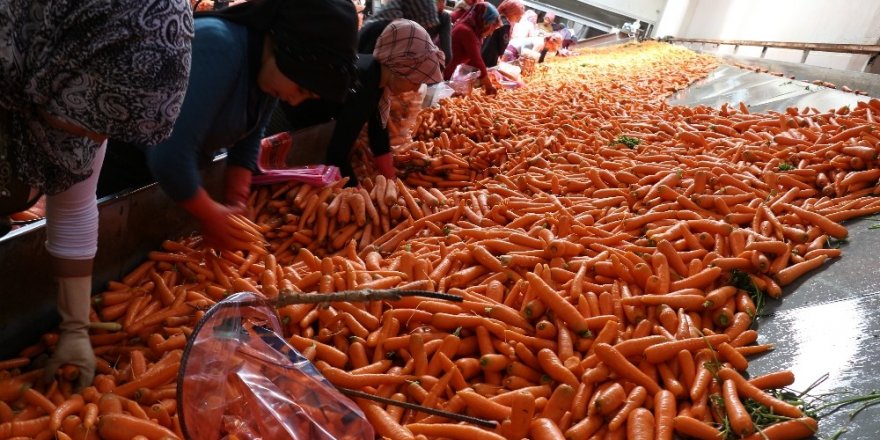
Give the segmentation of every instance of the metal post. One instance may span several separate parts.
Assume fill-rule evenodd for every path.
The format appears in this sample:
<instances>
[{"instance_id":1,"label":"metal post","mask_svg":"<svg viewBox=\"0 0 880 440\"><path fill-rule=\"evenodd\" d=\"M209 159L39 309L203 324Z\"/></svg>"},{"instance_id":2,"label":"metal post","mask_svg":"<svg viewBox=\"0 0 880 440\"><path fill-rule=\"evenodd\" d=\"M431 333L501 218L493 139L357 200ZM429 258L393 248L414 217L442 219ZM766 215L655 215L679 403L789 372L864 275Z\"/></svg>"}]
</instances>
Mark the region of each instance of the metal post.
<instances>
[{"instance_id":1,"label":"metal post","mask_svg":"<svg viewBox=\"0 0 880 440\"><path fill-rule=\"evenodd\" d=\"M733 54L736 55L740 46L737 44L738 45L734 45L734 47Z\"/></svg>"},{"instance_id":2,"label":"metal post","mask_svg":"<svg viewBox=\"0 0 880 440\"><path fill-rule=\"evenodd\" d=\"M801 61L800 61L802 64L805 63L810 53L810 51L809 49L805 49L802 54Z\"/></svg>"},{"instance_id":3,"label":"metal post","mask_svg":"<svg viewBox=\"0 0 880 440\"><path fill-rule=\"evenodd\" d=\"M765 58L765 56L767 52L768 48L767 46L763 46L761 53L760 58Z\"/></svg>"}]
</instances>

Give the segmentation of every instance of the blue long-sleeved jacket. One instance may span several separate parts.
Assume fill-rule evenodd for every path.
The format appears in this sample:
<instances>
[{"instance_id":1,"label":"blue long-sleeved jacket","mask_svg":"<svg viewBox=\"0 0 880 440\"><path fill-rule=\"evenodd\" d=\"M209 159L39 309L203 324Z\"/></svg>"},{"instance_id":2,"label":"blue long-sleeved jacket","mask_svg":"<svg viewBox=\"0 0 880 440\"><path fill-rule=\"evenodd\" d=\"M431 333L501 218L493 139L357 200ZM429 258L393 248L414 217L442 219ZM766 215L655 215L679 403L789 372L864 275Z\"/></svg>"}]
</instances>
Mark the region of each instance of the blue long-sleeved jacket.
<instances>
[{"instance_id":1,"label":"blue long-sleeved jacket","mask_svg":"<svg viewBox=\"0 0 880 440\"><path fill-rule=\"evenodd\" d=\"M181 201L193 197L201 185L200 164L214 157L219 149L228 148L228 164L255 170L260 143L276 100L259 89L257 79L262 59L263 35L247 31L246 27L213 17L203 17L195 20L191 74L181 111L169 139L155 146L145 148L148 166L164 191L174 200Z\"/></svg>"}]
</instances>

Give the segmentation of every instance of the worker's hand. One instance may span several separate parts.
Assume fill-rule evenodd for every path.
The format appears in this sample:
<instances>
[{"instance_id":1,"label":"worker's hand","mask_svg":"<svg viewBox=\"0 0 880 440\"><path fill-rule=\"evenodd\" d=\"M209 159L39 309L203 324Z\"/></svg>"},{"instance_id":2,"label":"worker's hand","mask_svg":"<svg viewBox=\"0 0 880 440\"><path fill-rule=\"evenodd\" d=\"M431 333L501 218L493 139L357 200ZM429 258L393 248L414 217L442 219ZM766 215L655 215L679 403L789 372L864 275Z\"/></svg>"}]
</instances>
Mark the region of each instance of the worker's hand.
<instances>
[{"instance_id":1,"label":"worker's hand","mask_svg":"<svg viewBox=\"0 0 880 440\"><path fill-rule=\"evenodd\" d=\"M250 193L252 173L249 169L242 167L233 165L229 165L226 170L225 177L225 187L226 191L225 195L227 205L244 214Z\"/></svg>"},{"instance_id":2,"label":"worker's hand","mask_svg":"<svg viewBox=\"0 0 880 440\"><path fill-rule=\"evenodd\" d=\"M494 95L498 92L497 91L496 87L491 83L491 81L486 80L483 85L485 95Z\"/></svg>"},{"instance_id":3,"label":"worker's hand","mask_svg":"<svg viewBox=\"0 0 880 440\"><path fill-rule=\"evenodd\" d=\"M182 202L182 206L199 221L201 230L206 246L219 250L236 250L241 241L236 238L237 230L228 217L239 212L238 208L223 205L213 200L204 189L200 188L194 197Z\"/></svg>"},{"instance_id":4,"label":"worker's hand","mask_svg":"<svg viewBox=\"0 0 880 440\"><path fill-rule=\"evenodd\" d=\"M391 152L378 156L374 157L374 162L376 165L380 174L381 174L387 178L392 178L396 177L396 170L394 166L393 160L393 156Z\"/></svg>"},{"instance_id":5,"label":"worker's hand","mask_svg":"<svg viewBox=\"0 0 880 440\"><path fill-rule=\"evenodd\" d=\"M96 366L96 360L88 335L92 280L91 276L58 276L57 281L59 286L57 301L59 314L62 320L59 326L61 330L61 335L46 366L45 373L48 380L54 378L58 372L59 368L65 365L72 365L78 369L76 378L67 377L68 380L74 380L77 389L91 385ZM55 275L59 275L79 265L80 260L72 260L54 259L53 263Z\"/></svg>"},{"instance_id":6,"label":"worker's hand","mask_svg":"<svg viewBox=\"0 0 880 440\"><path fill-rule=\"evenodd\" d=\"M56 375L60 367L67 365L72 365L78 368L79 373L74 383L76 390L91 385L94 377L96 365L96 361L89 337L86 329L71 331L63 331L55 347L54 351L45 368L46 375L50 378Z\"/></svg>"}]
</instances>

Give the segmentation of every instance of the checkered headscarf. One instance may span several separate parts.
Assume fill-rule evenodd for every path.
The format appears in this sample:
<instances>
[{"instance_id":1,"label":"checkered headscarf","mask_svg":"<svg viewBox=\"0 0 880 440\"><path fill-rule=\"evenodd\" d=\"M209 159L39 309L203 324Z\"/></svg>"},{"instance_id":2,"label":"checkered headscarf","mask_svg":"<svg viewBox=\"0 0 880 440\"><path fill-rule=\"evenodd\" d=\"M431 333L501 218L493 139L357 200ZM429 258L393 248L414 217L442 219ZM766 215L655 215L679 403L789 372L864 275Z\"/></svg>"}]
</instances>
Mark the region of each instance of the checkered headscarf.
<instances>
[{"instance_id":1,"label":"checkered headscarf","mask_svg":"<svg viewBox=\"0 0 880 440\"><path fill-rule=\"evenodd\" d=\"M373 55L378 62L387 67L396 75L416 84L431 84L438 83L443 80L441 66L444 62L444 53L434 45L430 36L419 24L413 21L404 19L399 19L390 23L378 38ZM387 123L387 119L390 102L384 98L380 103L380 107L383 124Z\"/></svg>"}]
</instances>

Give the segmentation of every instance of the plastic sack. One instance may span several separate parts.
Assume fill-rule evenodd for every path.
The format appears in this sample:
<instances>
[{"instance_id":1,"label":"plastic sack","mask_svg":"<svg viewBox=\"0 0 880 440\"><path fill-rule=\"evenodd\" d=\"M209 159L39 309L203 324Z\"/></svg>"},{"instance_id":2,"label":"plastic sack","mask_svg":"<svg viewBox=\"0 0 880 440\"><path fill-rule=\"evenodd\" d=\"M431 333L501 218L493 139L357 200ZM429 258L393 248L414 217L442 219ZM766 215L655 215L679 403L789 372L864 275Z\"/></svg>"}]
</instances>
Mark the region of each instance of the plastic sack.
<instances>
[{"instance_id":1,"label":"plastic sack","mask_svg":"<svg viewBox=\"0 0 880 440\"><path fill-rule=\"evenodd\" d=\"M370 440L374 439L374 430L357 405L338 391L318 373L315 367L281 337L281 327L277 314L264 298L253 293L244 292L229 296L210 309L196 327L185 350L178 375L178 405L182 430L186 438L192 440Z\"/></svg>"},{"instance_id":2,"label":"plastic sack","mask_svg":"<svg viewBox=\"0 0 880 440\"><path fill-rule=\"evenodd\" d=\"M320 159L315 158L311 160L293 157L298 153L294 148L294 144L309 144L309 140L324 138L329 128L324 126L317 126L294 132L284 132L262 139L257 163L260 174L255 175L252 180L253 185L273 184L281 182L294 181L305 183L314 186L325 186L338 180L342 177L339 170L336 166L322 165L307 165L291 166L291 162L314 162ZM332 125L329 129L332 133Z\"/></svg>"},{"instance_id":3,"label":"plastic sack","mask_svg":"<svg viewBox=\"0 0 880 440\"><path fill-rule=\"evenodd\" d=\"M480 71L475 67L465 64L459 64L454 71L449 81L449 85L454 91L456 95L461 95L466 96L471 94L475 83L480 76Z\"/></svg>"}]
</instances>

